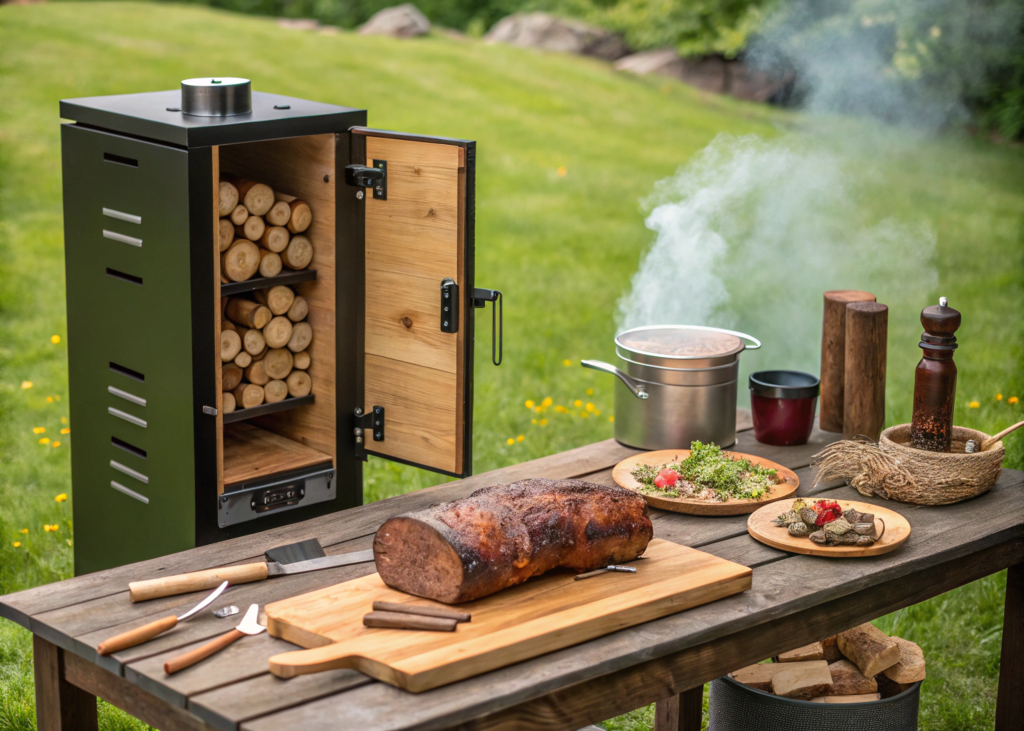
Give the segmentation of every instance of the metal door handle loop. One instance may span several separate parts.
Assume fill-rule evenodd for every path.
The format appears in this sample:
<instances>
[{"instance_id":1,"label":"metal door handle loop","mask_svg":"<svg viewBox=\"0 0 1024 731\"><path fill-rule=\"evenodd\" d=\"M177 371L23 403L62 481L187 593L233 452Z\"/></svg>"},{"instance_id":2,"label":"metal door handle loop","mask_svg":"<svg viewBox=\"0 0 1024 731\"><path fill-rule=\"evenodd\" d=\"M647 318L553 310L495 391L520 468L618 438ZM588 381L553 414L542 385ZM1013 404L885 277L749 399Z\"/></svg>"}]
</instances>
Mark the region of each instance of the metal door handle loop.
<instances>
[{"instance_id":1,"label":"metal door handle loop","mask_svg":"<svg viewBox=\"0 0 1024 731\"><path fill-rule=\"evenodd\" d=\"M503 300L501 291L475 288L473 292L473 308L484 308L488 301L494 303L492 307L492 363L496 366L500 366L503 358Z\"/></svg>"}]
</instances>

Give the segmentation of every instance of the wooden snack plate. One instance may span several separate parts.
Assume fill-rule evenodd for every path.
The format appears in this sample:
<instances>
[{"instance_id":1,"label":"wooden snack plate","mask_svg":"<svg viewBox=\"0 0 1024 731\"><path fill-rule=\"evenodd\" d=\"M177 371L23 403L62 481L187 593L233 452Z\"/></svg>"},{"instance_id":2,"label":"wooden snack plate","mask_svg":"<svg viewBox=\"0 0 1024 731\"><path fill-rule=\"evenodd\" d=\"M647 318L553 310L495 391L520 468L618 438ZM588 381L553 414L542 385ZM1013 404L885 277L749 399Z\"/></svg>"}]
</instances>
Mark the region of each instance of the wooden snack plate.
<instances>
[{"instance_id":1,"label":"wooden snack plate","mask_svg":"<svg viewBox=\"0 0 1024 731\"><path fill-rule=\"evenodd\" d=\"M731 499L724 502L711 502L699 499L651 495L639 492L650 506L663 510L694 515L717 516L738 515L752 513L762 506L792 496L799 487L799 477L791 470L774 462L757 456L723 450L722 454L734 459L743 458L755 464L776 470L780 480L762 499ZM631 474L632 470L640 464L662 464L678 462L690 455L690 449L652 451L631 457L617 464L612 475L614 481L621 487L636 491L641 485Z\"/></svg>"},{"instance_id":2,"label":"wooden snack plate","mask_svg":"<svg viewBox=\"0 0 1024 731\"><path fill-rule=\"evenodd\" d=\"M895 550L909 538L911 527L906 518L892 510L880 506L854 501L836 500L844 512L850 508L875 515L876 533L881 535L880 539L870 546L864 547L842 545L829 547L817 544L804 537L796 537L789 535L787 528L774 525L775 518L791 509L795 499L760 508L748 518L748 532L755 539L772 547L795 553L824 557L862 557L880 555Z\"/></svg>"},{"instance_id":3,"label":"wooden snack plate","mask_svg":"<svg viewBox=\"0 0 1024 731\"><path fill-rule=\"evenodd\" d=\"M379 680L413 692L421 692L490 671L747 590L751 585L751 569L700 551L663 540L652 539L643 557L631 563L638 568L636 573L609 572L577 582L570 571L552 572L479 600L457 605L458 610L472 613L471 622L458 624L455 632L437 632L363 627L362 620L375 600L422 606L446 606L388 588L377 573L266 606L269 634L310 649L279 654L269 659L270 672L283 678L341 668L353 668Z\"/></svg>"}]
</instances>

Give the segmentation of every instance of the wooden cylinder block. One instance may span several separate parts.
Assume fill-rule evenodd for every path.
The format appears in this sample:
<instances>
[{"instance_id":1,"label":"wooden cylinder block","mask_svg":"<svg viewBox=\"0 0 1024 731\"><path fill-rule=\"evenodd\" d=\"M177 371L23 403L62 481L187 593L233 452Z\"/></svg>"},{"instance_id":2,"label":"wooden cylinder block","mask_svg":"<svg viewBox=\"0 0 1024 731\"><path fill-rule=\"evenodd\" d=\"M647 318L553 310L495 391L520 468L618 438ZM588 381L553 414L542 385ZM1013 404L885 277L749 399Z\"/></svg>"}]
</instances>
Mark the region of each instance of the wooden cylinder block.
<instances>
[{"instance_id":1,"label":"wooden cylinder block","mask_svg":"<svg viewBox=\"0 0 1024 731\"><path fill-rule=\"evenodd\" d=\"M279 255L265 249L260 249L260 262L258 271L262 277L273 277L278 275L282 269L282 262Z\"/></svg>"},{"instance_id":2,"label":"wooden cylinder block","mask_svg":"<svg viewBox=\"0 0 1024 731\"><path fill-rule=\"evenodd\" d=\"M286 347L291 339L293 328L291 321L287 317L277 316L270 321L263 331L268 347L273 349Z\"/></svg>"},{"instance_id":3,"label":"wooden cylinder block","mask_svg":"<svg viewBox=\"0 0 1024 731\"><path fill-rule=\"evenodd\" d=\"M288 387L284 381L280 380L270 380L264 387L265 399L266 403L274 403L282 401L288 397Z\"/></svg>"},{"instance_id":4,"label":"wooden cylinder block","mask_svg":"<svg viewBox=\"0 0 1024 731\"><path fill-rule=\"evenodd\" d=\"M850 303L846 309L844 385L843 432L844 439L851 439L860 434L877 441L884 427L885 419L885 396L887 349L887 329L888 309L886 305L875 302Z\"/></svg>"},{"instance_id":5,"label":"wooden cylinder block","mask_svg":"<svg viewBox=\"0 0 1024 731\"><path fill-rule=\"evenodd\" d=\"M287 344L288 349L295 353L305 350L310 345L313 334L312 328L308 322L300 322L295 324L292 330L290 338Z\"/></svg>"},{"instance_id":6,"label":"wooden cylinder block","mask_svg":"<svg viewBox=\"0 0 1024 731\"><path fill-rule=\"evenodd\" d=\"M283 227L289 222L291 215L291 208L288 202L281 200L277 200L265 216L267 222L273 226L279 227Z\"/></svg>"},{"instance_id":7,"label":"wooden cylinder block","mask_svg":"<svg viewBox=\"0 0 1024 731\"><path fill-rule=\"evenodd\" d=\"M236 408L236 401L233 393L229 392L222 393L222 409L223 413L232 413Z\"/></svg>"},{"instance_id":8,"label":"wooden cylinder block","mask_svg":"<svg viewBox=\"0 0 1024 731\"><path fill-rule=\"evenodd\" d=\"M309 309L307 300L301 296L296 296L293 303L286 313L290 321L297 322L304 320L308 315Z\"/></svg>"},{"instance_id":9,"label":"wooden cylinder block","mask_svg":"<svg viewBox=\"0 0 1024 731\"><path fill-rule=\"evenodd\" d=\"M258 290L254 293L255 299L269 308L274 315L283 315L288 312L296 299L293 290L289 287L282 285L278 285L268 289Z\"/></svg>"},{"instance_id":10,"label":"wooden cylinder block","mask_svg":"<svg viewBox=\"0 0 1024 731\"><path fill-rule=\"evenodd\" d=\"M232 245L221 255L221 272L226 275L229 280L236 282L244 281L250 278L257 272L260 261L259 248L253 243L245 239L236 239Z\"/></svg>"},{"instance_id":11,"label":"wooden cylinder block","mask_svg":"<svg viewBox=\"0 0 1024 731\"><path fill-rule=\"evenodd\" d=\"M223 391L231 391L241 383L243 375L242 369L233 364L227 364L222 367L222 382L221 386Z\"/></svg>"},{"instance_id":12,"label":"wooden cylinder block","mask_svg":"<svg viewBox=\"0 0 1024 731\"><path fill-rule=\"evenodd\" d=\"M290 236L286 228L279 226L267 226L259 240L261 245L269 251L277 253L281 252L287 247L290 240Z\"/></svg>"},{"instance_id":13,"label":"wooden cylinder block","mask_svg":"<svg viewBox=\"0 0 1024 731\"><path fill-rule=\"evenodd\" d=\"M229 246L233 243L235 236L235 229L234 225L229 218L220 218L218 226L218 250L222 252L226 251Z\"/></svg>"},{"instance_id":14,"label":"wooden cylinder block","mask_svg":"<svg viewBox=\"0 0 1024 731\"><path fill-rule=\"evenodd\" d=\"M309 205L305 202L299 199L295 199L289 202L291 212L287 227L292 233L301 233L307 230L311 224L312 220L312 214Z\"/></svg>"},{"instance_id":15,"label":"wooden cylinder block","mask_svg":"<svg viewBox=\"0 0 1024 731\"><path fill-rule=\"evenodd\" d=\"M300 270L305 268L310 264L313 254L312 245L308 237L297 235L292 237L287 247L281 253L282 262L288 267L295 270Z\"/></svg>"},{"instance_id":16,"label":"wooden cylinder block","mask_svg":"<svg viewBox=\"0 0 1024 731\"><path fill-rule=\"evenodd\" d=\"M242 346L241 339L238 333L232 330L222 330L220 336L220 355L223 362L232 361L238 354Z\"/></svg>"},{"instance_id":17,"label":"wooden cylinder block","mask_svg":"<svg viewBox=\"0 0 1024 731\"><path fill-rule=\"evenodd\" d=\"M248 367L252 361L252 355L243 350L236 355L233 362L237 367L243 368Z\"/></svg>"},{"instance_id":18,"label":"wooden cylinder block","mask_svg":"<svg viewBox=\"0 0 1024 731\"><path fill-rule=\"evenodd\" d=\"M265 395L263 387L252 383L241 383L233 391L237 406L242 409L251 408L261 405L265 399Z\"/></svg>"},{"instance_id":19,"label":"wooden cylinder block","mask_svg":"<svg viewBox=\"0 0 1024 731\"><path fill-rule=\"evenodd\" d=\"M239 328L230 320L222 316L221 323L221 330L230 330L238 332ZM222 313L223 316L223 310Z\"/></svg>"},{"instance_id":20,"label":"wooden cylinder block","mask_svg":"<svg viewBox=\"0 0 1024 731\"><path fill-rule=\"evenodd\" d=\"M270 210L276 200L273 191L268 185L249 180L239 180L237 184L239 195L242 202L253 216L263 216Z\"/></svg>"},{"instance_id":21,"label":"wooden cylinder block","mask_svg":"<svg viewBox=\"0 0 1024 731\"><path fill-rule=\"evenodd\" d=\"M844 385L845 371L845 341L846 307L851 302L873 302L877 298L871 293L853 290L838 290L824 293L824 303L820 379L820 404L819 415L820 427L823 431L836 432L843 432Z\"/></svg>"},{"instance_id":22,"label":"wooden cylinder block","mask_svg":"<svg viewBox=\"0 0 1024 731\"><path fill-rule=\"evenodd\" d=\"M242 344L245 351L252 356L256 356L262 353L266 348L266 342L261 329L251 328L240 332L242 339Z\"/></svg>"},{"instance_id":23,"label":"wooden cylinder block","mask_svg":"<svg viewBox=\"0 0 1024 731\"><path fill-rule=\"evenodd\" d=\"M252 383L259 385L264 385L271 380L264 367L264 359L257 360L254 358L253 362L244 371L245 378Z\"/></svg>"},{"instance_id":24,"label":"wooden cylinder block","mask_svg":"<svg viewBox=\"0 0 1024 731\"><path fill-rule=\"evenodd\" d=\"M237 324L250 328L263 329L273 316L269 308L256 302L236 297L232 297L228 303L226 310L227 316Z\"/></svg>"},{"instance_id":25,"label":"wooden cylinder block","mask_svg":"<svg viewBox=\"0 0 1024 731\"><path fill-rule=\"evenodd\" d=\"M219 182L219 202L218 206L219 216L226 216L230 215L237 205L239 200L239 193L236 187L229 182L223 180Z\"/></svg>"},{"instance_id":26,"label":"wooden cylinder block","mask_svg":"<svg viewBox=\"0 0 1024 731\"><path fill-rule=\"evenodd\" d=\"M244 224L250 215L248 210L244 205L238 204L230 215L230 219L233 225L238 226Z\"/></svg>"},{"instance_id":27,"label":"wooden cylinder block","mask_svg":"<svg viewBox=\"0 0 1024 731\"><path fill-rule=\"evenodd\" d=\"M284 380L292 370L293 364L293 357L291 352L285 348L270 348L262 361L264 370L269 379Z\"/></svg>"},{"instance_id":28,"label":"wooden cylinder block","mask_svg":"<svg viewBox=\"0 0 1024 731\"><path fill-rule=\"evenodd\" d=\"M292 370L287 377L286 382L289 394L294 397L300 397L308 395L311 391L311 379L307 372L300 370Z\"/></svg>"},{"instance_id":29,"label":"wooden cylinder block","mask_svg":"<svg viewBox=\"0 0 1024 731\"><path fill-rule=\"evenodd\" d=\"M294 353L293 360L293 368L301 370L306 370L309 368L311 361L308 351Z\"/></svg>"},{"instance_id":30,"label":"wooden cylinder block","mask_svg":"<svg viewBox=\"0 0 1024 731\"><path fill-rule=\"evenodd\" d=\"M235 233L238 238L244 238L254 242L260 241L266 229L265 223L262 217L253 215L248 217L242 225L235 227Z\"/></svg>"}]
</instances>

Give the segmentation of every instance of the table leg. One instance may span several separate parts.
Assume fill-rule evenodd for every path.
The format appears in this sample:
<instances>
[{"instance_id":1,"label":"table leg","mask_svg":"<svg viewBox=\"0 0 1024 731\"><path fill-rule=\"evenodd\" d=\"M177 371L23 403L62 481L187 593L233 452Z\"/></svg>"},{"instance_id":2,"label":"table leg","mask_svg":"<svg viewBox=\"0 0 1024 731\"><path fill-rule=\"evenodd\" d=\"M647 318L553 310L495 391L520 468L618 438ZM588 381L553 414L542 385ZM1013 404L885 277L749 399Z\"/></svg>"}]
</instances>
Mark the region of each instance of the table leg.
<instances>
[{"instance_id":1,"label":"table leg","mask_svg":"<svg viewBox=\"0 0 1024 731\"><path fill-rule=\"evenodd\" d=\"M702 722L703 692L703 684L675 696L656 702L655 707L655 720L654 731L700 731Z\"/></svg>"},{"instance_id":2,"label":"table leg","mask_svg":"<svg viewBox=\"0 0 1024 731\"><path fill-rule=\"evenodd\" d=\"M996 731L1024 731L1024 562L1010 567L1007 576L1004 621L995 726Z\"/></svg>"},{"instance_id":3,"label":"table leg","mask_svg":"<svg viewBox=\"0 0 1024 731\"><path fill-rule=\"evenodd\" d=\"M67 682L64 676L64 650L34 634L33 641L37 731L94 731L98 728L97 701L95 696Z\"/></svg>"}]
</instances>

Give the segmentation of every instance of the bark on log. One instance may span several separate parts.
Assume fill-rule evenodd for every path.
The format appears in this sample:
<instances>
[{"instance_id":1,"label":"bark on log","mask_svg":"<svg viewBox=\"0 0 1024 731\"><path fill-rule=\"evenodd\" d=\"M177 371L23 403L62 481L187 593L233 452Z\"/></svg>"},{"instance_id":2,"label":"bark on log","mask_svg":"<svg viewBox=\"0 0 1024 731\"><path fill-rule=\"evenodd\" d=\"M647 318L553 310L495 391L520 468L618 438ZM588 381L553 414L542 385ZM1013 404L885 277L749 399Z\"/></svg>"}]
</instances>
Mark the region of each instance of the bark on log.
<instances>
[{"instance_id":1,"label":"bark on log","mask_svg":"<svg viewBox=\"0 0 1024 731\"><path fill-rule=\"evenodd\" d=\"M221 330L230 330L238 332L239 328L230 320L222 316L224 315L222 310Z\"/></svg>"},{"instance_id":2,"label":"bark on log","mask_svg":"<svg viewBox=\"0 0 1024 731\"><path fill-rule=\"evenodd\" d=\"M239 200L239 193L236 187L229 182L222 180L219 183L219 204L218 206L219 216L229 216L238 204Z\"/></svg>"},{"instance_id":3,"label":"bark on log","mask_svg":"<svg viewBox=\"0 0 1024 731\"><path fill-rule=\"evenodd\" d=\"M233 412L236 408L236 401L232 392L226 392L222 394L222 410L224 414Z\"/></svg>"},{"instance_id":4,"label":"bark on log","mask_svg":"<svg viewBox=\"0 0 1024 731\"><path fill-rule=\"evenodd\" d=\"M241 338L237 332L232 330L222 330L220 336L220 355L222 362L228 362L234 360L240 351L242 346Z\"/></svg>"},{"instance_id":5,"label":"bark on log","mask_svg":"<svg viewBox=\"0 0 1024 731\"><path fill-rule=\"evenodd\" d=\"M265 396L263 387L252 383L241 383L233 391L237 406L243 409L255 407L264 403Z\"/></svg>"},{"instance_id":6,"label":"bark on log","mask_svg":"<svg viewBox=\"0 0 1024 731\"><path fill-rule=\"evenodd\" d=\"M252 383L263 386L271 380L267 374L264 365L264 359L257 360L254 358L253 362L244 371L245 378Z\"/></svg>"},{"instance_id":7,"label":"bark on log","mask_svg":"<svg viewBox=\"0 0 1024 731\"><path fill-rule=\"evenodd\" d=\"M293 199L289 204L291 212L287 227L293 234L298 234L307 230L311 224L312 220L312 215L310 207L307 203L299 199Z\"/></svg>"},{"instance_id":8,"label":"bark on log","mask_svg":"<svg viewBox=\"0 0 1024 731\"><path fill-rule=\"evenodd\" d=\"M237 239L221 256L221 270L231 281L238 282L244 281L252 277L258 270L260 259L258 247L253 243L245 239Z\"/></svg>"},{"instance_id":9,"label":"bark on log","mask_svg":"<svg viewBox=\"0 0 1024 731\"><path fill-rule=\"evenodd\" d=\"M260 262L258 271L262 277L273 277L278 275L282 269L282 262L279 255L265 249L260 249Z\"/></svg>"},{"instance_id":10,"label":"bark on log","mask_svg":"<svg viewBox=\"0 0 1024 731\"><path fill-rule=\"evenodd\" d=\"M287 312L287 315L290 320L294 322L299 322L305 319L308 315L309 309L307 300L301 296L296 296L293 303Z\"/></svg>"},{"instance_id":11,"label":"bark on log","mask_svg":"<svg viewBox=\"0 0 1024 731\"><path fill-rule=\"evenodd\" d=\"M250 215L248 209L246 209L244 205L238 204L230 215L230 219L233 225L243 225Z\"/></svg>"},{"instance_id":12,"label":"bark on log","mask_svg":"<svg viewBox=\"0 0 1024 731\"><path fill-rule=\"evenodd\" d=\"M261 246L271 252L279 253L287 247L290 240L290 236L286 228L279 226L267 226L263 232L259 240Z\"/></svg>"},{"instance_id":13,"label":"bark on log","mask_svg":"<svg viewBox=\"0 0 1024 731\"><path fill-rule=\"evenodd\" d=\"M301 370L306 370L309 368L311 361L308 351L304 351L293 354L293 368Z\"/></svg>"},{"instance_id":14,"label":"bark on log","mask_svg":"<svg viewBox=\"0 0 1024 731\"><path fill-rule=\"evenodd\" d=\"M286 379L287 389L289 394L294 397L300 397L308 395L311 391L311 378L304 370L292 370L288 375Z\"/></svg>"},{"instance_id":15,"label":"bark on log","mask_svg":"<svg viewBox=\"0 0 1024 731\"><path fill-rule=\"evenodd\" d=\"M239 180L236 185L241 200L251 214L255 216L263 216L268 212L275 202L275 197L272 189L264 184L249 180Z\"/></svg>"},{"instance_id":16,"label":"bark on log","mask_svg":"<svg viewBox=\"0 0 1024 731\"><path fill-rule=\"evenodd\" d=\"M267 307L256 302L233 296L228 303L226 311L227 316L237 324L250 328L262 329L272 319L273 315Z\"/></svg>"},{"instance_id":17,"label":"bark on log","mask_svg":"<svg viewBox=\"0 0 1024 731\"><path fill-rule=\"evenodd\" d=\"M266 229L265 222L261 216L252 215L240 226L235 226L235 233L237 238L244 238L253 242L258 242L262 237Z\"/></svg>"},{"instance_id":18,"label":"bark on log","mask_svg":"<svg viewBox=\"0 0 1024 731\"><path fill-rule=\"evenodd\" d=\"M777 662L783 663L790 662L799 662L820 660L824 660L824 650L821 643L816 642L781 654L777 657Z\"/></svg>"},{"instance_id":19,"label":"bark on log","mask_svg":"<svg viewBox=\"0 0 1024 731\"><path fill-rule=\"evenodd\" d=\"M846 306L852 302L870 302L876 299L872 293L853 290L840 290L824 292L824 306L821 355L819 425L822 430L832 432L843 432L844 387L845 369L845 340Z\"/></svg>"},{"instance_id":20,"label":"bark on log","mask_svg":"<svg viewBox=\"0 0 1024 731\"><path fill-rule=\"evenodd\" d=\"M226 251L234 241L235 235L235 227L229 218L220 218L218 226L218 250L222 252Z\"/></svg>"},{"instance_id":21,"label":"bark on log","mask_svg":"<svg viewBox=\"0 0 1024 731\"><path fill-rule=\"evenodd\" d=\"M295 353L303 351L310 345L313 334L312 327L306 322L299 322L294 325L289 339L287 343L288 349Z\"/></svg>"},{"instance_id":22,"label":"bark on log","mask_svg":"<svg viewBox=\"0 0 1024 731\"><path fill-rule=\"evenodd\" d=\"M312 245L308 237L297 235L292 237L287 247L281 253L282 261L284 265L294 270L298 270L305 269L310 264L313 254Z\"/></svg>"},{"instance_id":23,"label":"bark on log","mask_svg":"<svg viewBox=\"0 0 1024 731\"><path fill-rule=\"evenodd\" d=\"M843 431L843 439L852 439L858 435L865 435L877 442L884 427L885 419L885 402L888 307L876 302L850 303L846 308Z\"/></svg>"},{"instance_id":24,"label":"bark on log","mask_svg":"<svg viewBox=\"0 0 1024 731\"><path fill-rule=\"evenodd\" d=\"M828 666L832 679L833 686L829 694L834 695L855 695L878 692L878 685L874 678L863 675L855 664L848 660L844 659L832 663Z\"/></svg>"},{"instance_id":25,"label":"bark on log","mask_svg":"<svg viewBox=\"0 0 1024 731\"><path fill-rule=\"evenodd\" d=\"M251 364L252 360L252 355L243 350L237 354L233 361L235 365L243 369Z\"/></svg>"},{"instance_id":26,"label":"bark on log","mask_svg":"<svg viewBox=\"0 0 1024 731\"><path fill-rule=\"evenodd\" d=\"M901 660L901 654L898 644L869 622L838 634L838 646L843 655L857 666L864 676L873 677Z\"/></svg>"},{"instance_id":27,"label":"bark on log","mask_svg":"<svg viewBox=\"0 0 1024 731\"><path fill-rule=\"evenodd\" d=\"M270 380L264 387L265 399L266 403L276 403L282 401L288 397L288 387L284 381L278 380Z\"/></svg>"},{"instance_id":28,"label":"bark on log","mask_svg":"<svg viewBox=\"0 0 1024 731\"><path fill-rule=\"evenodd\" d=\"M241 368L233 364L229 364L222 367L222 383L221 385L222 391L231 391L238 386L242 380L243 372Z\"/></svg>"},{"instance_id":29,"label":"bark on log","mask_svg":"<svg viewBox=\"0 0 1024 731\"><path fill-rule=\"evenodd\" d=\"M260 361L269 379L284 380L292 370L293 362L293 357L291 352L285 348L269 348L265 357Z\"/></svg>"},{"instance_id":30,"label":"bark on log","mask_svg":"<svg viewBox=\"0 0 1024 731\"><path fill-rule=\"evenodd\" d=\"M278 285L267 289L257 290L254 294L256 300L261 303L267 306L275 316L287 313L292 306L296 298L292 289L284 285Z\"/></svg>"},{"instance_id":31,"label":"bark on log","mask_svg":"<svg viewBox=\"0 0 1024 731\"><path fill-rule=\"evenodd\" d=\"M922 650L916 643L894 636L889 638L896 643L901 653L901 658L899 662L883 671L883 675L894 682L905 685L924 680L926 676L926 669L924 656Z\"/></svg>"},{"instance_id":32,"label":"bark on log","mask_svg":"<svg viewBox=\"0 0 1024 731\"><path fill-rule=\"evenodd\" d=\"M267 213L265 218L272 226L283 227L289 222L291 215L291 208L288 202L278 199Z\"/></svg>"},{"instance_id":33,"label":"bark on log","mask_svg":"<svg viewBox=\"0 0 1024 731\"><path fill-rule=\"evenodd\" d=\"M838 647L838 636L834 635L819 641L823 649L823 659L830 664L844 658Z\"/></svg>"},{"instance_id":34,"label":"bark on log","mask_svg":"<svg viewBox=\"0 0 1024 731\"><path fill-rule=\"evenodd\" d=\"M281 316L276 316L267 325L263 330L267 345L272 349L283 348L287 346L292 336L293 326L291 322L287 317Z\"/></svg>"}]
</instances>

